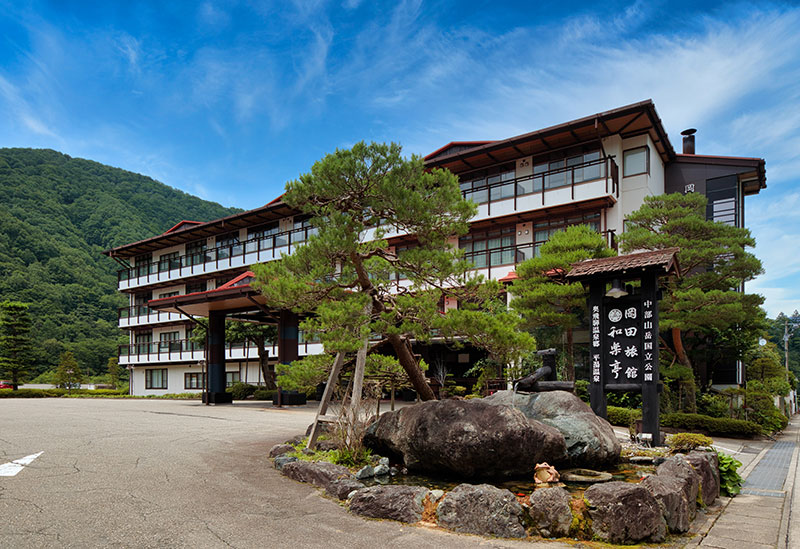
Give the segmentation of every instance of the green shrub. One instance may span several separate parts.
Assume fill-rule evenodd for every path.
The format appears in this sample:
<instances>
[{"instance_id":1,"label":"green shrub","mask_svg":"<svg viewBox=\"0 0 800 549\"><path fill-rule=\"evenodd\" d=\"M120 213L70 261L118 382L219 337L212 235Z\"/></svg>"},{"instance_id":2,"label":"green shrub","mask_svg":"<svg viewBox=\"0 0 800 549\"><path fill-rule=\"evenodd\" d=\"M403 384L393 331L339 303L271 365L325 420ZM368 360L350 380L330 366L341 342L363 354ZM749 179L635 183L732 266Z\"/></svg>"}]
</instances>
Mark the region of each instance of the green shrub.
<instances>
[{"instance_id":1,"label":"green shrub","mask_svg":"<svg viewBox=\"0 0 800 549\"><path fill-rule=\"evenodd\" d=\"M463 396L465 395L467 391L467 387L459 385L455 385L455 386L449 388L449 392L454 395L457 396Z\"/></svg>"},{"instance_id":2,"label":"green shrub","mask_svg":"<svg viewBox=\"0 0 800 549\"><path fill-rule=\"evenodd\" d=\"M240 382L236 382L230 387L225 390L230 393L231 393L234 400L244 400L248 397L254 394L258 387L256 386Z\"/></svg>"},{"instance_id":3,"label":"green shrub","mask_svg":"<svg viewBox=\"0 0 800 549\"><path fill-rule=\"evenodd\" d=\"M709 437L698 433L675 433L677 434L670 435L667 440L667 445L675 451L684 452L690 451L700 447L709 447L713 444L713 440Z\"/></svg>"},{"instance_id":4,"label":"green shrub","mask_svg":"<svg viewBox=\"0 0 800 549\"><path fill-rule=\"evenodd\" d=\"M579 397L583 401L587 403L591 402L588 387L589 389L589 382L586 380L576 380L574 389L575 395Z\"/></svg>"},{"instance_id":5,"label":"green shrub","mask_svg":"<svg viewBox=\"0 0 800 549\"><path fill-rule=\"evenodd\" d=\"M721 395L716 395L708 393L703 393L697 399L697 407L698 413L717 418L729 417L730 413L729 399L726 398Z\"/></svg>"},{"instance_id":6,"label":"green shrub","mask_svg":"<svg viewBox=\"0 0 800 549\"><path fill-rule=\"evenodd\" d=\"M757 423L762 426L765 432L772 433L785 429L788 423L788 419L775 407L772 395L768 393L747 391L746 396L746 403L747 407L753 409L748 414L748 419Z\"/></svg>"},{"instance_id":7,"label":"green shrub","mask_svg":"<svg viewBox=\"0 0 800 549\"><path fill-rule=\"evenodd\" d=\"M606 396L608 405L611 406L623 408L641 408L642 402L641 393L631 392L609 392Z\"/></svg>"},{"instance_id":8,"label":"green shrub","mask_svg":"<svg viewBox=\"0 0 800 549\"><path fill-rule=\"evenodd\" d=\"M255 400L265 401L269 401L273 400L277 393L277 390L271 389L258 389L252 394Z\"/></svg>"},{"instance_id":9,"label":"green shrub","mask_svg":"<svg viewBox=\"0 0 800 549\"><path fill-rule=\"evenodd\" d=\"M47 390L39 389L18 389L16 392L12 389L0 389L0 398L43 398L56 395L50 395Z\"/></svg>"},{"instance_id":10,"label":"green shrub","mask_svg":"<svg viewBox=\"0 0 800 549\"><path fill-rule=\"evenodd\" d=\"M642 414L641 409L636 409L613 406L607 406L607 417L609 422L613 425L628 427L634 424L635 420L641 418Z\"/></svg>"},{"instance_id":11,"label":"green shrub","mask_svg":"<svg viewBox=\"0 0 800 549\"><path fill-rule=\"evenodd\" d=\"M719 463L720 483L720 491L724 496L732 497L740 492L742 481L742 477L738 474L737 469L743 464L730 456L722 452L717 451Z\"/></svg>"},{"instance_id":12,"label":"green shrub","mask_svg":"<svg viewBox=\"0 0 800 549\"><path fill-rule=\"evenodd\" d=\"M679 413L666 414L661 416L661 425L663 426L691 431L700 431L705 432L711 435L716 435L738 437L750 437L761 434L761 428L756 422L727 418L715 418L701 414Z\"/></svg>"}]
</instances>

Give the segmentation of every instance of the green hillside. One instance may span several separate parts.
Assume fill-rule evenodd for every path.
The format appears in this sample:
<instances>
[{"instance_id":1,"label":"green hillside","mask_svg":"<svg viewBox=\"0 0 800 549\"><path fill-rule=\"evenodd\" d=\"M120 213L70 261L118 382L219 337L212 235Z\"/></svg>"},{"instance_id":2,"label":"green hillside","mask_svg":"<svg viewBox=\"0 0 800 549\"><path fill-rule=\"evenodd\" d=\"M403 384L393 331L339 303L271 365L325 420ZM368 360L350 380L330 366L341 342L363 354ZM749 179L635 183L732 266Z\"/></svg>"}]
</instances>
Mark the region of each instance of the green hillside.
<instances>
[{"instance_id":1,"label":"green hillside","mask_svg":"<svg viewBox=\"0 0 800 549\"><path fill-rule=\"evenodd\" d=\"M106 249L162 233L182 219L205 221L225 216L240 210L205 201L144 176L88 160L73 158L52 150L18 149L0 149L0 301L10 299L31 303L37 361L32 374L54 367L61 351L72 349L85 372L102 373L110 356L116 356L116 346L123 334L117 328L117 308L126 304L123 296L116 292L116 263L100 253Z\"/></svg>"}]
</instances>

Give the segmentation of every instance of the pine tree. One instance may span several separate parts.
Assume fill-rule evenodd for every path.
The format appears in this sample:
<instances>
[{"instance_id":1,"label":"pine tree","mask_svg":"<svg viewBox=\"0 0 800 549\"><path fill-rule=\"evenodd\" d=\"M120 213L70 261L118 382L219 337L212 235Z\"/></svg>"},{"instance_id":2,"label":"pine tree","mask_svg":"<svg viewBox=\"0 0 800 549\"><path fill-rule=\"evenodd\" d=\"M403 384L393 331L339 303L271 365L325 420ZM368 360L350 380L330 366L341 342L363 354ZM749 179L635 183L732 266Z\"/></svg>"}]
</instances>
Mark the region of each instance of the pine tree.
<instances>
[{"instance_id":1,"label":"pine tree","mask_svg":"<svg viewBox=\"0 0 800 549\"><path fill-rule=\"evenodd\" d=\"M510 305L521 314L528 328L555 327L563 331L567 341L567 367L566 376L568 380L575 380L573 331L580 323L587 306L587 291L581 283L567 280L566 275L573 263L587 259L614 256L614 251L609 248L601 235L586 225L577 225L556 233L541 247L539 256L522 262L515 270L519 278L513 282L510 291L514 297Z\"/></svg>"},{"instance_id":2,"label":"pine tree","mask_svg":"<svg viewBox=\"0 0 800 549\"><path fill-rule=\"evenodd\" d=\"M281 260L254 267L257 279L254 283L273 308L289 308L309 315L302 325L304 331L319 335L327 352L354 352L362 348L371 334L376 334L391 347L421 398L427 400L436 398L427 383L411 346L412 340L427 341L440 316L439 302L446 295L467 302L479 295L480 281L469 277L470 266L449 243L449 238L467 233L470 219L476 214L476 205L463 199L456 175L437 169L426 171L421 157L401 158L401 146L360 142L348 150L338 150L315 163L310 172L289 183L283 201L308 216L316 234ZM407 233L414 239L410 247L395 251L384 238L394 232Z\"/></svg>"},{"instance_id":3,"label":"pine tree","mask_svg":"<svg viewBox=\"0 0 800 549\"><path fill-rule=\"evenodd\" d=\"M120 368L117 357L109 357L107 365L107 371L112 385L114 389L118 388L120 381Z\"/></svg>"},{"instance_id":4,"label":"pine tree","mask_svg":"<svg viewBox=\"0 0 800 549\"><path fill-rule=\"evenodd\" d=\"M626 219L626 231L621 237L624 252L680 247L678 258L681 276L665 282L664 296L660 304L660 324L663 348L668 351L682 364L693 369L702 386L706 386L712 377L708 365L724 356L728 359L741 358L765 327L762 296L742 292L743 284L762 272L761 262L746 248L756 246L749 230L706 219L706 196L693 193L683 195L677 193L646 197L642 206ZM691 355L702 359L695 365Z\"/></svg>"},{"instance_id":5,"label":"pine tree","mask_svg":"<svg viewBox=\"0 0 800 549\"><path fill-rule=\"evenodd\" d=\"M20 302L6 301L0 303L0 370L3 376L11 379L14 391L18 389L18 385L24 382L27 376L32 360L31 320L28 311L28 305Z\"/></svg>"}]
</instances>

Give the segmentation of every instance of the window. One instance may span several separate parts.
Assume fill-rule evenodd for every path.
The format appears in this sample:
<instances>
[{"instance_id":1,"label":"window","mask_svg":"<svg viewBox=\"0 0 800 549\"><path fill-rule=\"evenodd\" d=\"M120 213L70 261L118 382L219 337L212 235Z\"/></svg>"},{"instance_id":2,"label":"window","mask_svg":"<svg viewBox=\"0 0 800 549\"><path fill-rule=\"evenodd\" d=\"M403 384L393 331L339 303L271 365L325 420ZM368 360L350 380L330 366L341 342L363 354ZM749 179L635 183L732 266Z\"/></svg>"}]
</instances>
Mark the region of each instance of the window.
<instances>
[{"instance_id":1,"label":"window","mask_svg":"<svg viewBox=\"0 0 800 549\"><path fill-rule=\"evenodd\" d=\"M158 299L166 298L175 296L180 295L180 291L171 291L173 292L169 292L158 294Z\"/></svg>"},{"instance_id":2,"label":"window","mask_svg":"<svg viewBox=\"0 0 800 549\"><path fill-rule=\"evenodd\" d=\"M238 383L240 380L240 372L236 371L237 372L226 372L226 387L231 387L234 383Z\"/></svg>"},{"instance_id":3,"label":"window","mask_svg":"<svg viewBox=\"0 0 800 549\"><path fill-rule=\"evenodd\" d=\"M186 284L186 294L196 293L201 292L205 292L207 289L207 281L203 280L204 281L192 282Z\"/></svg>"},{"instance_id":4,"label":"window","mask_svg":"<svg viewBox=\"0 0 800 549\"><path fill-rule=\"evenodd\" d=\"M311 226L310 219L301 219L295 218L293 225L293 229L290 235L291 240L291 244L297 244L306 241L308 237L317 233L316 229Z\"/></svg>"},{"instance_id":5,"label":"window","mask_svg":"<svg viewBox=\"0 0 800 549\"><path fill-rule=\"evenodd\" d=\"M649 147L645 146L637 148L630 149L623 152L623 177L632 176L647 173L649 174Z\"/></svg>"},{"instance_id":6,"label":"window","mask_svg":"<svg viewBox=\"0 0 800 549\"><path fill-rule=\"evenodd\" d=\"M152 254L146 254L135 257L135 266L136 276L141 276L149 274L151 271Z\"/></svg>"},{"instance_id":7,"label":"window","mask_svg":"<svg viewBox=\"0 0 800 549\"><path fill-rule=\"evenodd\" d=\"M152 299L152 292L147 292L143 293L137 293L134 298L134 303L136 314L136 316L141 316L150 314L150 310L146 305L148 301Z\"/></svg>"},{"instance_id":8,"label":"window","mask_svg":"<svg viewBox=\"0 0 800 549\"><path fill-rule=\"evenodd\" d=\"M207 241L204 239L189 243L186 246L186 265L194 265L201 264L209 260L206 253L207 247Z\"/></svg>"},{"instance_id":9,"label":"window","mask_svg":"<svg viewBox=\"0 0 800 549\"><path fill-rule=\"evenodd\" d=\"M181 344L179 340L180 332L176 331L170 332L162 332L159 337L159 352L176 352L181 351Z\"/></svg>"},{"instance_id":10,"label":"window","mask_svg":"<svg viewBox=\"0 0 800 549\"><path fill-rule=\"evenodd\" d=\"M152 338L152 333L147 332L145 333L139 333L135 334L134 339L137 354L147 354L151 352Z\"/></svg>"},{"instance_id":11,"label":"window","mask_svg":"<svg viewBox=\"0 0 800 549\"><path fill-rule=\"evenodd\" d=\"M179 269L181 265L179 254L179 252L170 252L172 253L162 254L159 258L158 268L159 272L161 272L170 270L175 269Z\"/></svg>"},{"instance_id":12,"label":"window","mask_svg":"<svg viewBox=\"0 0 800 549\"><path fill-rule=\"evenodd\" d=\"M558 218L535 222L533 226L534 231L533 256L539 256L539 252L541 245L548 241L553 234L564 229L569 226L584 224L598 232L600 231L600 220L601 216L600 212L591 212L593 213L578 214L565 218Z\"/></svg>"},{"instance_id":13,"label":"window","mask_svg":"<svg viewBox=\"0 0 800 549\"><path fill-rule=\"evenodd\" d=\"M461 176L460 188L465 199L473 201L478 204L510 198L515 196L515 165L506 165Z\"/></svg>"},{"instance_id":14,"label":"window","mask_svg":"<svg viewBox=\"0 0 800 549\"><path fill-rule=\"evenodd\" d=\"M465 258L473 263L476 268L484 268L488 266L495 266L515 263L516 253L516 230L514 225L506 227L471 233L459 239L459 247L465 250Z\"/></svg>"},{"instance_id":15,"label":"window","mask_svg":"<svg viewBox=\"0 0 800 549\"><path fill-rule=\"evenodd\" d=\"M184 389L203 389L205 384L204 383L204 373L184 373Z\"/></svg>"},{"instance_id":16,"label":"window","mask_svg":"<svg viewBox=\"0 0 800 549\"><path fill-rule=\"evenodd\" d=\"M145 369L145 389L168 389L167 380L167 369Z\"/></svg>"},{"instance_id":17,"label":"window","mask_svg":"<svg viewBox=\"0 0 800 549\"><path fill-rule=\"evenodd\" d=\"M239 239L238 232L234 232L216 237L217 248L217 255L218 259L228 258L236 255L240 255L242 251Z\"/></svg>"},{"instance_id":18,"label":"window","mask_svg":"<svg viewBox=\"0 0 800 549\"><path fill-rule=\"evenodd\" d=\"M246 244L246 252L251 252L266 249L271 249L275 246L274 239L274 235L278 234L280 231L278 222L272 223L248 230L248 240Z\"/></svg>"}]
</instances>

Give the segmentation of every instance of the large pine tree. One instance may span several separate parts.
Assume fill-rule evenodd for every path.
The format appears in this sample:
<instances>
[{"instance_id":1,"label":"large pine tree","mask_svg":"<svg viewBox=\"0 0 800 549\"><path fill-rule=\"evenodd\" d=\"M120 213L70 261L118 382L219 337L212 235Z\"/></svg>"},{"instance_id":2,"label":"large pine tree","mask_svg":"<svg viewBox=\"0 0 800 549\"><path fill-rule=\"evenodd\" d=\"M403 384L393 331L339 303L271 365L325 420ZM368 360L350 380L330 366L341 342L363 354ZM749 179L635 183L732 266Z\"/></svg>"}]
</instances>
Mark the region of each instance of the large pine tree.
<instances>
[{"instance_id":1,"label":"large pine tree","mask_svg":"<svg viewBox=\"0 0 800 549\"><path fill-rule=\"evenodd\" d=\"M660 328L662 332L662 346L682 364L693 369L702 386L706 386L712 379L712 369L715 361L737 359L750 347L764 327L763 297L742 292L743 284L762 272L761 262L748 250L756 245L748 229L736 227L706 219L706 196L692 193L684 195L675 193L645 198L644 204L626 219L626 232L621 236L623 251L652 250L674 247L681 248L678 257L681 276L665 282L664 296L660 304Z\"/></svg>"},{"instance_id":2,"label":"large pine tree","mask_svg":"<svg viewBox=\"0 0 800 549\"><path fill-rule=\"evenodd\" d=\"M0 304L0 372L4 377L8 377L12 382L14 391L18 389L18 385L25 382L30 368L32 359L31 320L28 310L28 305L21 302L5 301Z\"/></svg>"}]
</instances>

